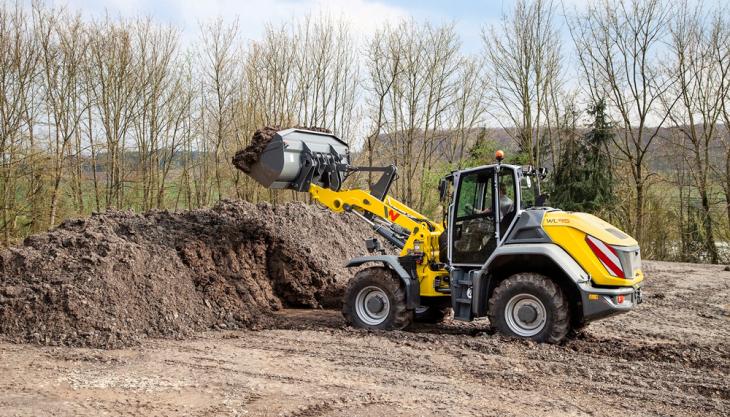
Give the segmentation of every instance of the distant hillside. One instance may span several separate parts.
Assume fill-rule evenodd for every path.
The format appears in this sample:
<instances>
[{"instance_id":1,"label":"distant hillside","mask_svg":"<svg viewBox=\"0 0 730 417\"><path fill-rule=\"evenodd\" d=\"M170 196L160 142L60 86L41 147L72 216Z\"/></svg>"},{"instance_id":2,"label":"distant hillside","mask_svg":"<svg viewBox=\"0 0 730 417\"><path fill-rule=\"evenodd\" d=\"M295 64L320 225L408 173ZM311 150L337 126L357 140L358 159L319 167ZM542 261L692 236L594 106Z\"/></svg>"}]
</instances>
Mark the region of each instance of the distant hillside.
<instances>
[{"instance_id":1,"label":"distant hillside","mask_svg":"<svg viewBox=\"0 0 730 417\"><path fill-rule=\"evenodd\" d=\"M446 162L450 159L459 160L468 157L464 154L469 151L477 140L482 139L494 142L498 148L505 150L508 156L518 151L518 146L506 128L476 128L471 130L466 134L467 140L462 152L458 148L455 153L450 148L458 136L458 132L453 130L445 130L439 131L432 136L437 146L434 156L436 162ZM660 128L648 149L649 157L647 162L651 170L661 173L669 173L676 170L678 151L680 151L678 145L689 130L689 126L678 126L680 127ZM377 164L382 165L393 163L394 156L393 149L397 149L402 143L395 134L381 134L378 139L378 144L375 150L375 160ZM720 165L724 162L727 146L723 141L730 141L730 134L724 125L718 125L710 149L711 160ZM416 132L416 143L423 142L423 132ZM654 132L654 128L646 128L646 141ZM586 135L591 128L578 128L579 133ZM700 125L695 125L696 131L701 134L704 128ZM616 131L617 141L621 141L622 131ZM363 154L364 149L360 148L354 155Z\"/></svg>"}]
</instances>

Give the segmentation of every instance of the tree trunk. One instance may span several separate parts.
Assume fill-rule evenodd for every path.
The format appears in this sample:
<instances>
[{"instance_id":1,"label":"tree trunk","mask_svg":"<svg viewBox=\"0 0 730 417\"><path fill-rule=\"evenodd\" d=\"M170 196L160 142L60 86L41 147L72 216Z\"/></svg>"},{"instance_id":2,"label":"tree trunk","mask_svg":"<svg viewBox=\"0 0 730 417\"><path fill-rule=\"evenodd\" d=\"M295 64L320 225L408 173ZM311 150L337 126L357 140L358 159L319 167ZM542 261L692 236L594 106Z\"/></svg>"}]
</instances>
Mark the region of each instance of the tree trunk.
<instances>
[{"instance_id":1,"label":"tree trunk","mask_svg":"<svg viewBox=\"0 0 730 417\"><path fill-rule=\"evenodd\" d=\"M640 179L638 179L635 185L637 195L636 196L636 205L634 214L635 216L634 237L641 245L642 243L644 226L643 217L644 195L644 182ZM639 174L640 175L641 170L639 166Z\"/></svg>"},{"instance_id":2,"label":"tree trunk","mask_svg":"<svg viewBox=\"0 0 730 417\"><path fill-rule=\"evenodd\" d=\"M715 244L713 230L713 226L709 201L706 184L705 186L701 187L699 191L701 195L702 206L703 210L703 220L705 248L710 258L710 262L713 264L718 264L718 252Z\"/></svg>"}]
</instances>

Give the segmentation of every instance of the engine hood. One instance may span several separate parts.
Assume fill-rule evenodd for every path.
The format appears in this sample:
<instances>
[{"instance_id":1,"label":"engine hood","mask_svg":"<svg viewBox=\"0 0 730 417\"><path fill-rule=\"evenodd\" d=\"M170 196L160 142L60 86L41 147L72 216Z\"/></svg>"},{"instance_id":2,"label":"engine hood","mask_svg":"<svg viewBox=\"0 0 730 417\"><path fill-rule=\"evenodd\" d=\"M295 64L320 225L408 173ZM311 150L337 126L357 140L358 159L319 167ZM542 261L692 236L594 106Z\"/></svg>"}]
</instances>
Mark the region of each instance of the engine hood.
<instances>
[{"instance_id":1,"label":"engine hood","mask_svg":"<svg viewBox=\"0 0 730 417\"><path fill-rule=\"evenodd\" d=\"M587 213L556 211L546 212L543 221L543 226L550 235L550 229L557 228L568 227L573 228L590 235L610 245L631 247L638 246L638 242L630 236L609 223L597 217ZM553 234L559 230L552 230Z\"/></svg>"}]
</instances>

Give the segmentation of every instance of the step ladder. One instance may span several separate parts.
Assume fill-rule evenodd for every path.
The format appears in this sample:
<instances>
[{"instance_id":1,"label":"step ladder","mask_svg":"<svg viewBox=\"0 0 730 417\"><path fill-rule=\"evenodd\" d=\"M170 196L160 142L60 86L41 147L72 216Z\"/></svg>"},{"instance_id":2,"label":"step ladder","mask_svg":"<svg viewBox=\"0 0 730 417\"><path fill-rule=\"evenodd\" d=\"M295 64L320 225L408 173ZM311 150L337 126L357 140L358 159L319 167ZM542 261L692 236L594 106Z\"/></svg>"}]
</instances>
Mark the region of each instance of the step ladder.
<instances>
[{"instance_id":1,"label":"step ladder","mask_svg":"<svg viewBox=\"0 0 730 417\"><path fill-rule=\"evenodd\" d=\"M473 301L473 277L479 271L475 270L466 271L459 269L455 269L451 271L452 306L454 313L454 319L462 321L469 321L473 320L472 299Z\"/></svg>"}]
</instances>

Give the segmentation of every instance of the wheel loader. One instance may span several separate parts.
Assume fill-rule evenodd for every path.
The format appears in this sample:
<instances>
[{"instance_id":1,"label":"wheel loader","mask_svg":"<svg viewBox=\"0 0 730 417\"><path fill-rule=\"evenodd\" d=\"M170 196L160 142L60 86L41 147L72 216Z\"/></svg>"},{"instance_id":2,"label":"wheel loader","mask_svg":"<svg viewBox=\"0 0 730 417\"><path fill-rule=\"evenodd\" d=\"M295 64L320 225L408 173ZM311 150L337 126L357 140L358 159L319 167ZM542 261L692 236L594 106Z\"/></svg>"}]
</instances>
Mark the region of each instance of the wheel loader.
<instances>
[{"instance_id":1,"label":"wheel loader","mask_svg":"<svg viewBox=\"0 0 730 417\"><path fill-rule=\"evenodd\" d=\"M241 168L264 187L309 192L313 201L335 212L350 212L370 224L376 233L401 252L397 255L388 254L378 239L366 240L369 255L349 260L348 267L362 266L349 282L343 298L343 316L351 326L376 329L403 329L415 321L438 322L453 310L453 319L467 321L486 316L501 333L540 342L558 343L572 330L578 329L595 320L631 310L641 302L641 285L643 278L639 246L634 239L610 224L590 214L564 211L544 206L544 196L534 196L532 182L545 176L545 170L502 163L505 154L498 150L495 163L452 172L441 180L438 191L446 212L442 221L433 221L387 194L397 174L396 166L366 167L351 165L348 145L335 135L299 129L287 129L276 133L256 161ZM357 172L379 173L379 179L366 188L346 189L343 185L348 176Z\"/></svg>"}]
</instances>

